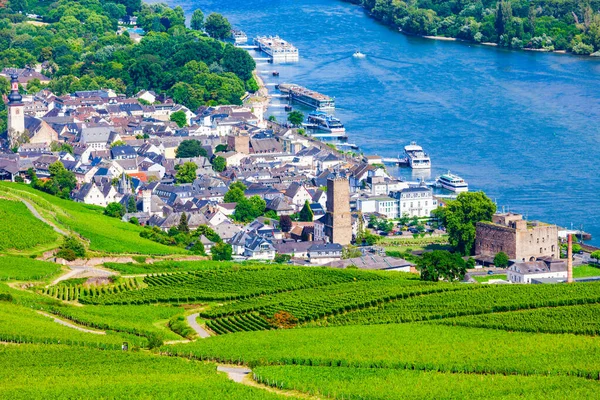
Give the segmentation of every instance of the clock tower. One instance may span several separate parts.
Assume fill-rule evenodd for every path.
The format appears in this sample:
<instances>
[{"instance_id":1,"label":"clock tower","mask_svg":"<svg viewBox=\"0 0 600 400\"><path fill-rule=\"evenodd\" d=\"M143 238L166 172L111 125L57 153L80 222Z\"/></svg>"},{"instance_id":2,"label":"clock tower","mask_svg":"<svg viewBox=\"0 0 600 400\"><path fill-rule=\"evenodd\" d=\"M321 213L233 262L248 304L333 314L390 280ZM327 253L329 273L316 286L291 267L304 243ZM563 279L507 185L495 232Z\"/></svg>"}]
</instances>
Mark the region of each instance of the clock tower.
<instances>
[{"instance_id":1,"label":"clock tower","mask_svg":"<svg viewBox=\"0 0 600 400\"><path fill-rule=\"evenodd\" d=\"M24 105L22 101L22 97L18 90L18 76L14 72L11 76L11 90L8 96L8 124L7 137L10 148L18 144L18 140L25 131L24 110Z\"/></svg>"}]
</instances>

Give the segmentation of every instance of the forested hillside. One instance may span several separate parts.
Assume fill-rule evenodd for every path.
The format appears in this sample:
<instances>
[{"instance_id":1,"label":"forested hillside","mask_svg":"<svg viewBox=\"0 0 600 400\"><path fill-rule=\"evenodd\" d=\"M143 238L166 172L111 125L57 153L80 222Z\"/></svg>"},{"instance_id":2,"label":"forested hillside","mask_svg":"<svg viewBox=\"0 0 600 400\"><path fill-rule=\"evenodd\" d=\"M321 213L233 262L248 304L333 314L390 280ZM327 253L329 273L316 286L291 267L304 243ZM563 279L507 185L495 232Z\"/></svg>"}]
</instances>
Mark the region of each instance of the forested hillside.
<instances>
[{"instance_id":1,"label":"forested hillside","mask_svg":"<svg viewBox=\"0 0 600 400\"><path fill-rule=\"evenodd\" d=\"M406 0L343 0L361 5L375 18L385 23L399 28L404 32L411 34L452 37L475 42L492 42L504 47L552 50L567 50L579 55L587 55L600 50L600 2L596 0L568 1L561 0L535 1L513 0L500 1L490 0Z\"/></svg>"},{"instance_id":2,"label":"forested hillside","mask_svg":"<svg viewBox=\"0 0 600 400\"><path fill-rule=\"evenodd\" d=\"M139 0L87 1L60 0L56 2L36 0L9 0L6 8L0 8L0 68L33 66L43 62L44 73L53 79L47 87L58 95L84 90L111 88L120 93L131 95L142 89L152 90L173 96L174 100L193 109L205 104L240 104L245 91L257 88L251 74L256 65L247 52L209 37L202 30L186 29L184 11L179 7L172 9L160 4L142 4ZM128 32L117 34L120 20L129 16L138 16L137 25L146 32L140 43L133 41ZM32 93L43 87L39 82L32 81L27 90ZM39 15L40 19L27 18L32 13ZM7 90L7 81L0 88L3 93Z\"/></svg>"}]
</instances>

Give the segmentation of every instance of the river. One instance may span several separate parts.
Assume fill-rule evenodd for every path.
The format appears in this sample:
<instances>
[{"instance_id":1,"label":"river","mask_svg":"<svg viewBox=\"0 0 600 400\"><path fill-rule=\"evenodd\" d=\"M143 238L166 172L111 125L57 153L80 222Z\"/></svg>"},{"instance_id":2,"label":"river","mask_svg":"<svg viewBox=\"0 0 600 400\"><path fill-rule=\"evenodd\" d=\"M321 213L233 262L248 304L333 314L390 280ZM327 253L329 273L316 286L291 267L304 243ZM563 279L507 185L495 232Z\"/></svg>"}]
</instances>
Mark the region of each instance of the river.
<instances>
[{"instance_id":1,"label":"river","mask_svg":"<svg viewBox=\"0 0 600 400\"><path fill-rule=\"evenodd\" d=\"M471 190L483 190L503 209L523 213L529 219L538 219L568 227L581 227L595 236L591 244L600 244L600 60L557 54L512 51L458 42L440 41L402 35L368 17L359 7L336 0L302 0L288 1L266 0L199 0L192 2L173 0L169 5L181 5L188 15L196 8L225 15L234 26L245 31L250 38L259 35L279 35L299 48L300 63L284 65L259 65L258 70L281 72L278 80L265 73L265 82L293 82L336 97L336 115L346 126L350 142L358 144L365 154L397 156L411 140L417 141L432 157L431 178L449 170L467 180ZM410 170L391 169L391 173L410 178ZM366 54L364 60L351 57L356 49ZM273 111L281 119L285 117L283 110Z\"/></svg>"}]
</instances>

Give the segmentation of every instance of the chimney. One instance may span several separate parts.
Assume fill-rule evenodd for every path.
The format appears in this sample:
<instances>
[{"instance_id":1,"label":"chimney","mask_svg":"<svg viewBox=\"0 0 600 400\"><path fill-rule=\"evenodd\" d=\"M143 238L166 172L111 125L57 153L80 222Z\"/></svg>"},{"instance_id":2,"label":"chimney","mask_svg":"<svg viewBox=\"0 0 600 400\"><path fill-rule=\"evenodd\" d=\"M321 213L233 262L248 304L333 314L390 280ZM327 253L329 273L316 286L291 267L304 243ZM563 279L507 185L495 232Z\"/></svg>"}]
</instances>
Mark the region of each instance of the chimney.
<instances>
[{"instance_id":1,"label":"chimney","mask_svg":"<svg viewBox=\"0 0 600 400\"><path fill-rule=\"evenodd\" d=\"M572 247L572 235L568 233L568 239L567 260L567 268L568 272L567 281L569 283L573 283L573 278Z\"/></svg>"}]
</instances>

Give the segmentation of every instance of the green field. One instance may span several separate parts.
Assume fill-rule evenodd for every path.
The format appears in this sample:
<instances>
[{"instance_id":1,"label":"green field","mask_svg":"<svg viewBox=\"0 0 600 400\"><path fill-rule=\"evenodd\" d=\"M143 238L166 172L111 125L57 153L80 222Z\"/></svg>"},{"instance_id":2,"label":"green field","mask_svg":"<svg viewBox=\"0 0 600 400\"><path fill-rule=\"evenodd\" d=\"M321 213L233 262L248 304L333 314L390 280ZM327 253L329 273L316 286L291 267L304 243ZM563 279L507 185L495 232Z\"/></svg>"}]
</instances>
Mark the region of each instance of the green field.
<instances>
[{"instance_id":1,"label":"green field","mask_svg":"<svg viewBox=\"0 0 600 400\"><path fill-rule=\"evenodd\" d=\"M569 393L569 398L595 398L600 387L599 383L579 378L535 376L507 376L430 372L373 368L348 368L291 366L263 366L254 369L255 379L260 382L269 386L303 391L312 395L338 399L367 399L394 400L443 399L447 398L478 399L500 398L505 399L565 399L565 393Z\"/></svg>"},{"instance_id":2,"label":"green field","mask_svg":"<svg viewBox=\"0 0 600 400\"><path fill-rule=\"evenodd\" d=\"M582 265L573 268L573 277L576 278L597 277L600 276L600 265Z\"/></svg>"},{"instance_id":3,"label":"green field","mask_svg":"<svg viewBox=\"0 0 600 400\"><path fill-rule=\"evenodd\" d=\"M116 271L124 275L134 275L151 274L171 272L177 272L200 271L210 269L223 269L236 270L244 266L264 266L264 263L254 263L250 262L238 263L223 261L201 260L203 261L176 261L169 260L165 261L159 261L151 263L105 263L104 266L109 269Z\"/></svg>"},{"instance_id":4,"label":"green field","mask_svg":"<svg viewBox=\"0 0 600 400\"><path fill-rule=\"evenodd\" d=\"M224 374L216 373L216 365L166 357L162 357L144 353L109 351L61 346L24 345L16 346L0 346L0 359L4 365L11 368L2 368L0 372L0 397L7 399L100 399L193 399L204 398L240 400L255 399L275 399L280 397L263 390L248 387L229 381Z\"/></svg>"},{"instance_id":5,"label":"green field","mask_svg":"<svg viewBox=\"0 0 600 400\"><path fill-rule=\"evenodd\" d=\"M57 275L61 270L60 265L54 263L41 261L29 258L5 255L3 256L0 255L0 280L4 281L11 280L18 280L22 281L27 280L42 280Z\"/></svg>"},{"instance_id":6,"label":"green field","mask_svg":"<svg viewBox=\"0 0 600 400\"><path fill-rule=\"evenodd\" d=\"M59 235L48 225L34 217L33 215L22 202L10 200L0 199L0 251L13 250L28 250L41 245L48 245L57 242Z\"/></svg>"},{"instance_id":7,"label":"green field","mask_svg":"<svg viewBox=\"0 0 600 400\"><path fill-rule=\"evenodd\" d=\"M62 199L33 189L26 185L4 182L0 182L0 194L17 199L25 199L34 205L43 217L67 231L74 231L89 241L89 250L105 253L115 253L161 255L178 253L187 254L186 250L175 247L169 247L140 237L139 234L143 228L103 215L103 208Z\"/></svg>"}]
</instances>

